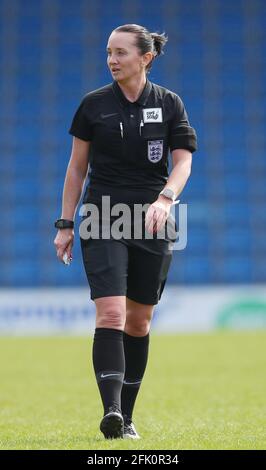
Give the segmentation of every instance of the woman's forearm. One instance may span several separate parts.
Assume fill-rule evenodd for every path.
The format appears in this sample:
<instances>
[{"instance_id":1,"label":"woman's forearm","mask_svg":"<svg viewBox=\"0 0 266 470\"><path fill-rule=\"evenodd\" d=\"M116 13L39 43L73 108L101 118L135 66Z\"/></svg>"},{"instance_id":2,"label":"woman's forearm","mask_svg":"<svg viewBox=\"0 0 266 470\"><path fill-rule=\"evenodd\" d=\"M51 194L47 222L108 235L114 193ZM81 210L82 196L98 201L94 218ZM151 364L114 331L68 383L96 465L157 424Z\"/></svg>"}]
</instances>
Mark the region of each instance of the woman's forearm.
<instances>
[{"instance_id":1,"label":"woman's forearm","mask_svg":"<svg viewBox=\"0 0 266 470\"><path fill-rule=\"evenodd\" d=\"M181 193L186 184L191 172L191 165L187 162L178 162L174 167L169 175L167 183L165 187L173 190L176 195L176 197Z\"/></svg>"},{"instance_id":2,"label":"woman's forearm","mask_svg":"<svg viewBox=\"0 0 266 470\"><path fill-rule=\"evenodd\" d=\"M70 165L67 170L64 185L63 192L62 209L61 218L70 220L74 220L75 214L82 192L84 184L87 176Z\"/></svg>"}]
</instances>

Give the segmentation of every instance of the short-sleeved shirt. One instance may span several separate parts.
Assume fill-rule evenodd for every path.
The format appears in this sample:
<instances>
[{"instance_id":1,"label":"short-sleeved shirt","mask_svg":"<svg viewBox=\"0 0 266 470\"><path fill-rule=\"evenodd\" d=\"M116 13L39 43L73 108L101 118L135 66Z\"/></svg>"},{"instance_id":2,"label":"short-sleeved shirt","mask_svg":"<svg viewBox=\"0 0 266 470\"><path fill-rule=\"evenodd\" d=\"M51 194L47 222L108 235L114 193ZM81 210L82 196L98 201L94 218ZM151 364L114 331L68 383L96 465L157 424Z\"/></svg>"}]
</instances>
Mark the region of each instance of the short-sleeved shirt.
<instances>
[{"instance_id":1,"label":"short-sleeved shirt","mask_svg":"<svg viewBox=\"0 0 266 470\"><path fill-rule=\"evenodd\" d=\"M69 133L85 141L90 141L89 157L89 179L82 202L100 202L102 195L110 195L113 203L121 202L130 204L135 203L150 203L154 201L167 182L168 176L168 154L175 149L186 149L193 153L197 148L197 141L196 132L190 125L184 105L180 97L172 91L151 82L147 79L142 94L135 102L131 102L127 99L116 81L86 94L83 98L73 118Z\"/></svg>"}]
</instances>

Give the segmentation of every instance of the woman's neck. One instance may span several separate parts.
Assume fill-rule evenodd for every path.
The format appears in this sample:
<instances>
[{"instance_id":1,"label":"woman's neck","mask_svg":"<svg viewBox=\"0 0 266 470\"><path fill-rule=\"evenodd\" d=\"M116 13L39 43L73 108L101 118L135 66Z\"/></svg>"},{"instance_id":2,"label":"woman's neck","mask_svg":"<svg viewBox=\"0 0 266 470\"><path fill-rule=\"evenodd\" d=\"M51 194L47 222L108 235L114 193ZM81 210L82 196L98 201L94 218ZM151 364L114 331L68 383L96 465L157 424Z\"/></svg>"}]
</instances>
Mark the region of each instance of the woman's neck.
<instances>
[{"instance_id":1,"label":"woman's neck","mask_svg":"<svg viewBox=\"0 0 266 470\"><path fill-rule=\"evenodd\" d=\"M125 82L126 81L119 81L117 82L121 89L124 94L129 101L133 102L137 101L137 100L142 93L146 83L146 75L142 75L141 78L133 78Z\"/></svg>"}]
</instances>

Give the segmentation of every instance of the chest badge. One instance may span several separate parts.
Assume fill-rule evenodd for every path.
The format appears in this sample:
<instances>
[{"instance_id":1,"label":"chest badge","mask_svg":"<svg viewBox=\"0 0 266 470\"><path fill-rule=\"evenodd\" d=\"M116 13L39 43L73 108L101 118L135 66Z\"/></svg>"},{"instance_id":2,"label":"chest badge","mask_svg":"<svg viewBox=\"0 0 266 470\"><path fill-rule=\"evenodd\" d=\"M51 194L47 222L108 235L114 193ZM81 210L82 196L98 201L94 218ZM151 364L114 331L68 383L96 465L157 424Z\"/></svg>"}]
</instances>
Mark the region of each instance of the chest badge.
<instances>
[{"instance_id":1,"label":"chest badge","mask_svg":"<svg viewBox=\"0 0 266 470\"><path fill-rule=\"evenodd\" d=\"M151 123L162 122L162 108L145 108L147 109L143 109L143 117L144 123Z\"/></svg>"},{"instance_id":2,"label":"chest badge","mask_svg":"<svg viewBox=\"0 0 266 470\"><path fill-rule=\"evenodd\" d=\"M163 140L156 140L152 141L148 141L148 158L150 162L155 163L156 163L161 160L161 159L163 155Z\"/></svg>"}]
</instances>

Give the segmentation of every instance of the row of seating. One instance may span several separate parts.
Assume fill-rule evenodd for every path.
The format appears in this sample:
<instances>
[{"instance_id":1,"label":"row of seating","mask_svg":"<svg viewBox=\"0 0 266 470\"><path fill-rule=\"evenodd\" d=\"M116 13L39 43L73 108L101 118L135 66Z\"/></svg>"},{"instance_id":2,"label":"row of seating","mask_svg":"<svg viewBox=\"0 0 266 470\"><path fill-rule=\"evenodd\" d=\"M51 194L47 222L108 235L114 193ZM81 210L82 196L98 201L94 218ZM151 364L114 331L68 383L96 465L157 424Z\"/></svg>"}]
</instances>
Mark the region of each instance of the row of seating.
<instances>
[{"instance_id":1,"label":"row of seating","mask_svg":"<svg viewBox=\"0 0 266 470\"><path fill-rule=\"evenodd\" d=\"M265 264L258 257L256 269L254 269L254 263L249 256L244 257L240 255L233 258L224 256L212 260L205 256L190 256L186 260L179 258L177 253L174 259L171 266L168 278L168 283L190 284L203 284L228 283L233 284L254 282L255 283L265 282L266 270ZM82 266L76 258L70 268L65 266L54 257L53 259L48 259L46 263L35 261L30 262L25 258L17 259L15 263L3 262L3 266L0 274L0 282L3 287L11 286L24 287L58 286L62 285L67 286L87 286L87 281Z\"/></svg>"},{"instance_id":2,"label":"row of seating","mask_svg":"<svg viewBox=\"0 0 266 470\"><path fill-rule=\"evenodd\" d=\"M1 236L2 257L0 275L0 286L32 286L87 285L87 280L83 269L77 231L76 242L73 249L74 261L69 269L57 261L53 244L55 233L53 222L60 214L64 177L71 150L71 137L68 132L74 113L85 93L111 82L112 78L106 66L106 39L115 26L129 21L147 25L152 30L165 31L170 37L164 55L155 61L149 79L176 92L184 101L191 123L196 129L199 141L199 150L193 157L193 169L190 179L181 195L181 203L188 203L188 242L185 251L174 251L174 258L169 275L169 282L183 284L262 282L265 278L266 226L265 200L266 196L265 122L266 118L266 69L264 55L266 8L263 0L225 2L152 0L131 2L118 0L93 2L86 0L57 0L53 2L29 0L25 2L2 2L0 24L3 42L7 46L0 51L0 63L2 67L1 104L0 110L1 150L0 166Z\"/></svg>"}]
</instances>

